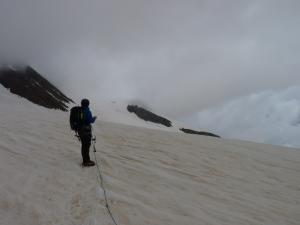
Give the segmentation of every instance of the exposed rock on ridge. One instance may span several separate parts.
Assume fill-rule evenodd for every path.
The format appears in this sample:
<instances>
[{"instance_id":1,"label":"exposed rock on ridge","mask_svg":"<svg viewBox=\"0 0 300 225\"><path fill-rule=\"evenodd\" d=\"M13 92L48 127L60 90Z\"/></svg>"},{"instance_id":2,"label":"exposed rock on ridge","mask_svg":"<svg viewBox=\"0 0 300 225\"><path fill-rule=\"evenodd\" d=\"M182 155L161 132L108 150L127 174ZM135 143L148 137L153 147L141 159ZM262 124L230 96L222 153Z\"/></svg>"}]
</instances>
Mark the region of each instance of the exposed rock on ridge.
<instances>
[{"instance_id":1,"label":"exposed rock on ridge","mask_svg":"<svg viewBox=\"0 0 300 225\"><path fill-rule=\"evenodd\" d=\"M200 131L197 131L189 129L181 128L180 130L185 133L192 134L202 135L207 136L216 137L220 138L221 137L212 133Z\"/></svg>"},{"instance_id":2,"label":"exposed rock on ridge","mask_svg":"<svg viewBox=\"0 0 300 225\"><path fill-rule=\"evenodd\" d=\"M24 67L26 68L20 69L15 69L12 67L7 67L0 69L0 82L4 87L9 89L13 93L25 98L34 103L51 109L56 109L64 111L68 111L68 104L74 101L66 96L53 85L32 68L29 66Z\"/></svg>"},{"instance_id":3,"label":"exposed rock on ridge","mask_svg":"<svg viewBox=\"0 0 300 225\"><path fill-rule=\"evenodd\" d=\"M172 127L172 125L171 121L168 120L149 111L136 105L128 105L127 108L128 111L132 113L134 113L140 118L146 121L149 121L155 123L161 124L167 127Z\"/></svg>"}]
</instances>

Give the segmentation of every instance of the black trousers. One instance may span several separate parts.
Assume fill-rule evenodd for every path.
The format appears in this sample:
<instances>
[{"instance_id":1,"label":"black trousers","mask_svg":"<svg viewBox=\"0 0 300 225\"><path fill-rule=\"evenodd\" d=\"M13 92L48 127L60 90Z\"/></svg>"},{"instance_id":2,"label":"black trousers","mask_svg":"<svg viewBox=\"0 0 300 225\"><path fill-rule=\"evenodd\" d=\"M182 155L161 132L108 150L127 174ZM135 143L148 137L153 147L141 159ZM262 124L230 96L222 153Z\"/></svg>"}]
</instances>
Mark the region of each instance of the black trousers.
<instances>
[{"instance_id":1,"label":"black trousers","mask_svg":"<svg viewBox=\"0 0 300 225\"><path fill-rule=\"evenodd\" d=\"M92 137L91 126L84 126L78 133L80 137L80 139L82 144L81 151L83 162L84 163L86 163L90 161L89 151L90 149Z\"/></svg>"}]
</instances>

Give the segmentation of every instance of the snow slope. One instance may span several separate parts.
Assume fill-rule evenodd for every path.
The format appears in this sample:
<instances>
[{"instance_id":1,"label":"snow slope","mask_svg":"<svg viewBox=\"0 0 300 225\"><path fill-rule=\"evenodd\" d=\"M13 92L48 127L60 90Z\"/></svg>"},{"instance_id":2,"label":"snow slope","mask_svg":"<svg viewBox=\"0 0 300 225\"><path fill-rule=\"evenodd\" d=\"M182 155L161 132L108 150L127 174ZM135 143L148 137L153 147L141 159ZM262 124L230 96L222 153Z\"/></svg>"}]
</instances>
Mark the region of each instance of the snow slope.
<instances>
[{"instance_id":1,"label":"snow slope","mask_svg":"<svg viewBox=\"0 0 300 225\"><path fill-rule=\"evenodd\" d=\"M167 127L161 124L153 123L154 122L145 121L139 118L136 114L128 112L127 110L128 102L119 100L120 101L103 101L103 100L91 104L91 107L94 107L93 112L95 115L99 115L99 117L102 121L114 123L127 125L146 128L176 132L180 132L180 130L179 129L183 127L188 127L186 125L182 123L166 117L167 116L163 116L172 121L172 127Z\"/></svg>"},{"instance_id":2,"label":"snow slope","mask_svg":"<svg viewBox=\"0 0 300 225\"><path fill-rule=\"evenodd\" d=\"M119 225L199 225L203 224L218 225L248 225L252 224L277 225L299 225L300 217L300 150L240 141L223 140L215 138L149 129L101 121L97 121L94 127L94 132L97 137L96 156L100 163L111 209ZM0 225L108 225L113 224L106 210L103 192L98 181L97 167L81 169L80 145L68 127L68 113L42 108L14 95L1 87L0 94Z\"/></svg>"}]
</instances>

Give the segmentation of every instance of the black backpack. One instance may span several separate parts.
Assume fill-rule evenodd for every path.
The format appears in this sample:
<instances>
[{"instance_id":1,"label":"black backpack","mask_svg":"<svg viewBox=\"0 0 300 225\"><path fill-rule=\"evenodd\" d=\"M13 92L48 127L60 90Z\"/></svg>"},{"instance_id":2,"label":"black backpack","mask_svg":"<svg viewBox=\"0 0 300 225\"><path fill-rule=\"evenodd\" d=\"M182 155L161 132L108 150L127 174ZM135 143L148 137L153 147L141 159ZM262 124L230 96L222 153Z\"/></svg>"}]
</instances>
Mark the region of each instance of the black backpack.
<instances>
[{"instance_id":1,"label":"black backpack","mask_svg":"<svg viewBox=\"0 0 300 225\"><path fill-rule=\"evenodd\" d=\"M83 108L79 106L74 106L76 107L71 108L70 113L70 126L72 130L76 131L76 132L80 130L80 129L83 125L84 121L84 117Z\"/></svg>"}]
</instances>

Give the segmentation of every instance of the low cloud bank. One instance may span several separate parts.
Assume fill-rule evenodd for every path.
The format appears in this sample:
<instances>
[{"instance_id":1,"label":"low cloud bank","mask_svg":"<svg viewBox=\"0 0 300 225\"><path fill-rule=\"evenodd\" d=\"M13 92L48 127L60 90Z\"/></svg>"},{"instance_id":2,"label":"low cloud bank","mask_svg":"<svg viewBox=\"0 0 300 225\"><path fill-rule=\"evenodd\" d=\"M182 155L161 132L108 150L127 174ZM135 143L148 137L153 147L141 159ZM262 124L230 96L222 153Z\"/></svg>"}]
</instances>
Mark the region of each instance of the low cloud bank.
<instances>
[{"instance_id":1,"label":"low cloud bank","mask_svg":"<svg viewBox=\"0 0 300 225\"><path fill-rule=\"evenodd\" d=\"M200 112L187 119L187 122L197 121L197 126L203 129L208 129L218 133L222 136L228 138L240 139L271 144L300 148L300 86L294 86L281 91L266 91L257 93L242 97L224 104L217 107L208 109Z\"/></svg>"}]
</instances>

